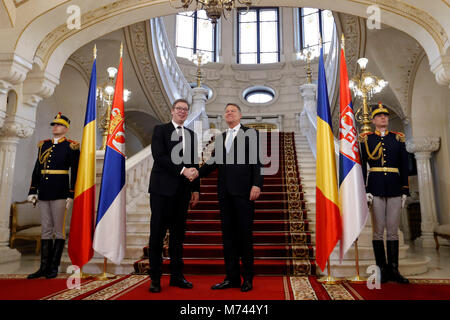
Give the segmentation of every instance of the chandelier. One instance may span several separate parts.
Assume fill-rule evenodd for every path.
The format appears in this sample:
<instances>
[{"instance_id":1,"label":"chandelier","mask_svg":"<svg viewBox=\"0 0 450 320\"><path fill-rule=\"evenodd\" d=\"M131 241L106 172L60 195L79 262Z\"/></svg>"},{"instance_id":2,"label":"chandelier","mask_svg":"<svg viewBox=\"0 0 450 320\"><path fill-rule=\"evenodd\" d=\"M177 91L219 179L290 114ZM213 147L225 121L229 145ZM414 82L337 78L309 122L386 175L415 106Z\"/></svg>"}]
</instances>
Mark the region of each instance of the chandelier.
<instances>
[{"instance_id":1,"label":"chandelier","mask_svg":"<svg viewBox=\"0 0 450 320\"><path fill-rule=\"evenodd\" d=\"M240 4L245 6L248 10L252 4L252 0L180 0L182 5L181 7L173 7L177 9L182 8L187 10L194 1L196 6L195 11L200 10L205 10L207 16L213 24L216 24L218 19L220 19L222 15L226 18L226 15L231 15L231 11L235 8L236 4ZM171 5L174 0L170 0Z\"/></svg>"},{"instance_id":2,"label":"chandelier","mask_svg":"<svg viewBox=\"0 0 450 320\"><path fill-rule=\"evenodd\" d=\"M355 117L362 125L361 129L361 133L371 132L370 121L370 112L368 104L368 100L370 100L374 94L381 92L388 84L388 82L366 71L366 67L368 63L368 58L360 58L357 62L360 68L360 74L349 81L349 86L356 96L363 99L363 106L356 112Z\"/></svg>"}]
</instances>

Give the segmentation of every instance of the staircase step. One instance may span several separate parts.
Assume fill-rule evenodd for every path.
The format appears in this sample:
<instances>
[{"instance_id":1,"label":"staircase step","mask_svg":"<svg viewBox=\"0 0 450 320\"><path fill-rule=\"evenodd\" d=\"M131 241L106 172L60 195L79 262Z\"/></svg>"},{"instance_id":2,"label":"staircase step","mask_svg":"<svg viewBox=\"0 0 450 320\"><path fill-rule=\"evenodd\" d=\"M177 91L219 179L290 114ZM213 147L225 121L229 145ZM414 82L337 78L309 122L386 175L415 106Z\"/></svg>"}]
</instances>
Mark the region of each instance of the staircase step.
<instances>
[{"instance_id":1,"label":"staircase step","mask_svg":"<svg viewBox=\"0 0 450 320\"><path fill-rule=\"evenodd\" d=\"M288 209L289 205L288 201L286 200L256 200L254 205L256 210L261 209ZM218 201L203 201L200 197L200 200L194 209L199 210L217 210L220 208L219 203Z\"/></svg>"},{"instance_id":2,"label":"staircase step","mask_svg":"<svg viewBox=\"0 0 450 320\"><path fill-rule=\"evenodd\" d=\"M311 244L311 233L292 233L284 231L285 232L263 231L253 231L253 240L254 244ZM222 245L222 232L209 232L187 231L185 238L185 244L209 244Z\"/></svg>"},{"instance_id":3,"label":"staircase step","mask_svg":"<svg viewBox=\"0 0 450 320\"><path fill-rule=\"evenodd\" d=\"M289 247L285 245L270 245L268 244L264 245L254 244L254 256L257 257L274 258L287 257L291 257L292 252L290 252L294 250L298 252L297 256L302 257L308 258L313 256L314 252L312 246L302 245L295 246ZM187 244L183 244L183 257L188 258L223 258L223 245L207 245Z\"/></svg>"},{"instance_id":4,"label":"staircase step","mask_svg":"<svg viewBox=\"0 0 450 320\"><path fill-rule=\"evenodd\" d=\"M254 217L255 220L289 220L289 211L284 209L272 210L256 209ZM188 211L188 219L197 220L220 220L220 213L219 209L201 210L196 209ZM306 217L306 209L304 209L299 213L302 217Z\"/></svg>"},{"instance_id":5,"label":"staircase step","mask_svg":"<svg viewBox=\"0 0 450 320\"><path fill-rule=\"evenodd\" d=\"M254 268L255 274L262 275L307 275L316 273L316 268L314 259L300 259L292 260L280 258L281 259L261 259L255 258L254 263ZM220 259L184 259L184 274L225 274L225 267L223 259L219 258ZM144 259L136 262L134 265L135 272L139 274L147 274L148 267L148 259ZM163 273L169 273L169 259L163 259Z\"/></svg>"},{"instance_id":6,"label":"staircase step","mask_svg":"<svg viewBox=\"0 0 450 320\"><path fill-rule=\"evenodd\" d=\"M285 231L289 231L291 227L291 222L284 220L255 220L253 226L253 231L257 232L260 231L270 231L274 232ZM206 231L210 232L217 231L221 231L221 223L219 219L215 220L187 220L186 231ZM308 230L307 225L308 227L309 221L305 221L297 222L301 224L299 227L296 223L295 226L295 230ZM293 225L294 228L294 222Z\"/></svg>"},{"instance_id":7,"label":"staircase step","mask_svg":"<svg viewBox=\"0 0 450 320\"><path fill-rule=\"evenodd\" d=\"M127 222L126 230L127 234L138 232L137 233L145 232L149 232L150 228L150 220L146 221L138 222L133 222L127 221Z\"/></svg>"},{"instance_id":8,"label":"staircase step","mask_svg":"<svg viewBox=\"0 0 450 320\"><path fill-rule=\"evenodd\" d=\"M283 200L287 199L289 193L285 192L268 192L262 191L260 196L258 200L260 201L269 200ZM200 193L200 200L205 201L218 201L218 197L217 193L202 193L204 192ZM300 197L300 199L303 199L303 195L301 192ZM263 186L263 190L265 189Z\"/></svg>"}]
</instances>

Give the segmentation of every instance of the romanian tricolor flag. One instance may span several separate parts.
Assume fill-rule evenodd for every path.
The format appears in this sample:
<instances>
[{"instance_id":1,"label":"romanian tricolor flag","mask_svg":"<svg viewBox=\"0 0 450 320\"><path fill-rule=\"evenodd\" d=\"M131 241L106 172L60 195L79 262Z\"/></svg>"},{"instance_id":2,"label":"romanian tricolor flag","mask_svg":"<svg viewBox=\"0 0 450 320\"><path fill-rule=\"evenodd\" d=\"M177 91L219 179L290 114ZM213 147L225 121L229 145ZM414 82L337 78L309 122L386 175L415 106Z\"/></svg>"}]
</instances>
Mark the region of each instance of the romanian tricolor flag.
<instances>
[{"instance_id":1,"label":"romanian tricolor flag","mask_svg":"<svg viewBox=\"0 0 450 320\"><path fill-rule=\"evenodd\" d=\"M73 265L81 267L87 263L93 257L93 246L92 248L94 226L95 208L95 173L96 151L96 60L94 60L91 75L85 118L77 176L70 228L70 233L68 247L68 252Z\"/></svg>"},{"instance_id":2,"label":"romanian tricolor flag","mask_svg":"<svg viewBox=\"0 0 450 320\"><path fill-rule=\"evenodd\" d=\"M338 202L338 191L334 139L332 128L332 121L329 104L325 72L323 58L323 49L321 48L319 63L318 86L317 113L317 146L316 169L316 261L322 272L325 268L326 262L341 236L341 217Z\"/></svg>"},{"instance_id":3,"label":"romanian tricolor flag","mask_svg":"<svg viewBox=\"0 0 450 320\"><path fill-rule=\"evenodd\" d=\"M363 177L355 120L349 85L347 68L345 58L344 49L341 47L340 66L340 117L339 140L340 149L339 160L339 200L342 217L342 238L340 244L340 261L358 237L365 225L369 214L369 210L367 205L365 185Z\"/></svg>"}]
</instances>

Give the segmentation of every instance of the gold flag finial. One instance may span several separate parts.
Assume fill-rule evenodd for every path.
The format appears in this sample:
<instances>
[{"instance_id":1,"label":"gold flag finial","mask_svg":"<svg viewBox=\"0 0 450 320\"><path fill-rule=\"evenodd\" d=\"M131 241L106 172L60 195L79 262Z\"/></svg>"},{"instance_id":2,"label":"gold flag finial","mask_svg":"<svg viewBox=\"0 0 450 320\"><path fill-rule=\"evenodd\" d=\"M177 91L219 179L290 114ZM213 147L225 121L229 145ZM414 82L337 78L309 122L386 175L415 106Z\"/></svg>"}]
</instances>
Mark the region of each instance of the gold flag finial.
<instances>
[{"instance_id":1,"label":"gold flag finial","mask_svg":"<svg viewBox=\"0 0 450 320\"><path fill-rule=\"evenodd\" d=\"M343 33L342 32L341 41L341 47L345 52L345 37Z\"/></svg>"},{"instance_id":2,"label":"gold flag finial","mask_svg":"<svg viewBox=\"0 0 450 320\"><path fill-rule=\"evenodd\" d=\"M120 52L120 58L122 58L123 54L123 44L121 41Z\"/></svg>"},{"instance_id":3,"label":"gold flag finial","mask_svg":"<svg viewBox=\"0 0 450 320\"><path fill-rule=\"evenodd\" d=\"M93 54L94 56L94 61L97 57L97 51L96 44L94 44Z\"/></svg>"}]
</instances>

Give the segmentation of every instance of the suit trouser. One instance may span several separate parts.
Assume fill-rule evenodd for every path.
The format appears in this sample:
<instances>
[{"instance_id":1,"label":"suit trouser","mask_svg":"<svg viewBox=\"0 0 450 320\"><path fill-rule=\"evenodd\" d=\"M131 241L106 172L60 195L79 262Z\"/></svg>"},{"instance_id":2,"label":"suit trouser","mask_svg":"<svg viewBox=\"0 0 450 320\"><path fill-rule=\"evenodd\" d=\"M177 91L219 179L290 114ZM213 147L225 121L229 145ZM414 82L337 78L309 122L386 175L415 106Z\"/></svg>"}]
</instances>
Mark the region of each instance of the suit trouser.
<instances>
[{"instance_id":1,"label":"suit trouser","mask_svg":"<svg viewBox=\"0 0 450 320\"><path fill-rule=\"evenodd\" d=\"M252 280L254 273L254 269L253 234L254 202L243 196L233 196L227 193L219 195L219 199L222 233L224 257L226 272L226 278L232 281L240 279L240 269L239 260L241 259L243 268L242 273L244 280Z\"/></svg>"},{"instance_id":2,"label":"suit trouser","mask_svg":"<svg viewBox=\"0 0 450 320\"><path fill-rule=\"evenodd\" d=\"M179 191L173 196L165 196L154 194L150 194L151 219L150 228L149 251L150 273L151 279L159 279L162 274L162 263L163 243L167 230L169 230L169 243L170 271L172 276L178 276L182 275L183 263L182 259L183 253L183 243L185 236L187 213L190 197L190 189L182 186Z\"/></svg>"},{"instance_id":3,"label":"suit trouser","mask_svg":"<svg viewBox=\"0 0 450 320\"><path fill-rule=\"evenodd\" d=\"M67 211L66 210L66 199L58 199L56 200L39 200L38 205L41 215L41 222L42 226L41 239L46 240L53 239L53 235L55 235L55 239L65 239L65 220Z\"/></svg>"},{"instance_id":4,"label":"suit trouser","mask_svg":"<svg viewBox=\"0 0 450 320\"><path fill-rule=\"evenodd\" d=\"M373 203L373 240L383 240L385 227L387 232L387 240L398 240L398 230L400 221L401 209L401 197L382 197L374 196Z\"/></svg>"}]
</instances>

